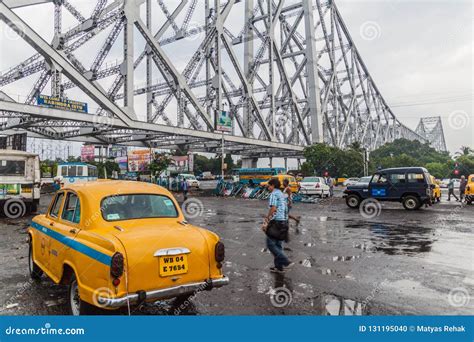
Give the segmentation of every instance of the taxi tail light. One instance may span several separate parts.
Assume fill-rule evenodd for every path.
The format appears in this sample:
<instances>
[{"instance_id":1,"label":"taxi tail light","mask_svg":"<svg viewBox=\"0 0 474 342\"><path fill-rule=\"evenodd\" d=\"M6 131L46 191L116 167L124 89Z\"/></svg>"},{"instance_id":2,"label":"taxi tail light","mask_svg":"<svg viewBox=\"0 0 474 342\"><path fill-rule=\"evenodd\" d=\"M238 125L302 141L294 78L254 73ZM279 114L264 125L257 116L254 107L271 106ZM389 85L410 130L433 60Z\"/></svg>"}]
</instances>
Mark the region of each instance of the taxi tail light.
<instances>
[{"instance_id":1,"label":"taxi tail light","mask_svg":"<svg viewBox=\"0 0 474 342\"><path fill-rule=\"evenodd\" d=\"M223 260L224 262L225 254L225 247L223 243L219 241L215 246L215 258L218 263L221 263Z\"/></svg>"},{"instance_id":2,"label":"taxi tail light","mask_svg":"<svg viewBox=\"0 0 474 342\"><path fill-rule=\"evenodd\" d=\"M124 259L123 255L119 252L116 252L112 257L110 270L111 274L114 278L118 278L122 276L123 275L124 267Z\"/></svg>"},{"instance_id":3,"label":"taxi tail light","mask_svg":"<svg viewBox=\"0 0 474 342\"><path fill-rule=\"evenodd\" d=\"M320 186L320 184L318 183L316 183L315 188L319 188Z\"/></svg>"}]
</instances>

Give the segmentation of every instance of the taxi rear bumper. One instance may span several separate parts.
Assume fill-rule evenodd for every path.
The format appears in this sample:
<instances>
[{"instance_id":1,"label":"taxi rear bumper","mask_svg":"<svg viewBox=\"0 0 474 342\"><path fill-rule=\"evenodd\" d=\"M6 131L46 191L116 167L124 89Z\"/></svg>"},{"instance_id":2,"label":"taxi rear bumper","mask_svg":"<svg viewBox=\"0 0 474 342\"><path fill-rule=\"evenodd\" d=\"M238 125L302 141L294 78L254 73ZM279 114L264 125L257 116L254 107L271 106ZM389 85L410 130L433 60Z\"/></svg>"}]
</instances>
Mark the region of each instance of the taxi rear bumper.
<instances>
[{"instance_id":1,"label":"taxi rear bumper","mask_svg":"<svg viewBox=\"0 0 474 342\"><path fill-rule=\"evenodd\" d=\"M98 295L97 302L101 307L108 308L118 308L139 303L161 300L194 293L224 286L229 284L229 278L225 276L224 277L215 279L209 279L202 282L190 283L163 289L148 291L139 291L122 297L114 298L110 298L99 296Z\"/></svg>"}]
</instances>

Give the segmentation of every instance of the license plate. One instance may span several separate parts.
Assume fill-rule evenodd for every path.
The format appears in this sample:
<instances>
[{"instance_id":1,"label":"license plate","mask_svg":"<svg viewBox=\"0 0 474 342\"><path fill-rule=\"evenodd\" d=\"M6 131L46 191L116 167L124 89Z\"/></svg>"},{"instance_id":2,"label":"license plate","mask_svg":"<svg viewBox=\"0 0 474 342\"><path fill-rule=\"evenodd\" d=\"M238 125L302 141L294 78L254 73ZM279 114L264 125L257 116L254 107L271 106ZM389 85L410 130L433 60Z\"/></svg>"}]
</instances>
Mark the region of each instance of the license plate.
<instances>
[{"instance_id":1,"label":"license plate","mask_svg":"<svg viewBox=\"0 0 474 342\"><path fill-rule=\"evenodd\" d=\"M159 274L164 277L169 276L186 273L188 272L188 266L187 255L182 254L180 255L164 256L160 256L159 261Z\"/></svg>"}]
</instances>

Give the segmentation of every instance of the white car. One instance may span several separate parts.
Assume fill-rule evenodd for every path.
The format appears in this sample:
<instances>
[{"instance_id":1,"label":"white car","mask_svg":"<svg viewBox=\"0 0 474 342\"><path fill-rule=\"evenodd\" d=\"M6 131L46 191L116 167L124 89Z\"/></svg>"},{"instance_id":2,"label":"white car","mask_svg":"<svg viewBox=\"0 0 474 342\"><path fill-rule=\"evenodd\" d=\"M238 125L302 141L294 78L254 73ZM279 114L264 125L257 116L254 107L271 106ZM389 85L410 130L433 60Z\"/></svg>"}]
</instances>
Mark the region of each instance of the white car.
<instances>
[{"instance_id":1,"label":"white car","mask_svg":"<svg viewBox=\"0 0 474 342\"><path fill-rule=\"evenodd\" d=\"M178 177L178 179L182 179L184 178L188 184L189 187L193 187L198 188L200 187L200 183L193 174L179 174Z\"/></svg>"},{"instance_id":2,"label":"white car","mask_svg":"<svg viewBox=\"0 0 474 342\"><path fill-rule=\"evenodd\" d=\"M309 195L317 195L321 197L329 197L329 187L326 183L324 178L319 176L312 176L310 177L305 177L300 183L300 189L299 193Z\"/></svg>"},{"instance_id":3,"label":"white car","mask_svg":"<svg viewBox=\"0 0 474 342\"><path fill-rule=\"evenodd\" d=\"M360 181L360 178L357 178L353 177L355 178L350 178L346 179L343 183L343 187L344 186L354 185Z\"/></svg>"},{"instance_id":4,"label":"white car","mask_svg":"<svg viewBox=\"0 0 474 342\"><path fill-rule=\"evenodd\" d=\"M448 179L443 179L440 184L440 187L443 188L447 188L450 180Z\"/></svg>"},{"instance_id":5,"label":"white car","mask_svg":"<svg viewBox=\"0 0 474 342\"><path fill-rule=\"evenodd\" d=\"M364 176L363 178L362 176L356 184L369 184L372 178L372 176Z\"/></svg>"}]
</instances>

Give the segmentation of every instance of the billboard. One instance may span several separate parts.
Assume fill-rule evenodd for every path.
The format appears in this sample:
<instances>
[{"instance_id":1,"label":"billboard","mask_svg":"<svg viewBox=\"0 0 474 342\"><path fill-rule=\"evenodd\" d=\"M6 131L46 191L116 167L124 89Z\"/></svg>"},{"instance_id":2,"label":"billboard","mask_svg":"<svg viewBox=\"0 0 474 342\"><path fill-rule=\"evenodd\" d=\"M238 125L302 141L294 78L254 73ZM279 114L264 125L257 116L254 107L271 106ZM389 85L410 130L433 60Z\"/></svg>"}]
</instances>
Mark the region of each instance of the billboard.
<instances>
[{"instance_id":1,"label":"billboard","mask_svg":"<svg viewBox=\"0 0 474 342\"><path fill-rule=\"evenodd\" d=\"M232 130L232 120L228 111L217 111L218 115L216 123L216 130L224 132L231 132Z\"/></svg>"},{"instance_id":2,"label":"billboard","mask_svg":"<svg viewBox=\"0 0 474 342\"><path fill-rule=\"evenodd\" d=\"M128 168L128 159L125 155L125 157L117 157L116 156L115 161L118 165L120 170L120 173L124 173L127 172Z\"/></svg>"},{"instance_id":3,"label":"billboard","mask_svg":"<svg viewBox=\"0 0 474 342\"><path fill-rule=\"evenodd\" d=\"M93 145L83 145L81 148L81 161L85 162L90 161L94 161L95 159L95 146Z\"/></svg>"},{"instance_id":4,"label":"billboard","mask_svg":"<svg viewBox=\"0 0 474 342\"><path fill-rule=\"evenodd\" d=\"M88 113L88 107L87 103L80 102L71 100L65 98L55 97L44 95L37 95L37 105L50 108L57 109L73 111L75 112Z\"/></svg>"},{"instance_id":5,"label":"billboard","mask_svg":"<svg viewBox=\"0 0 474 342\"><path fill-rule=\"evenodd\" d=\"M128 154L128 171L131 172L135 172L148 171L149 169L150 160L151 156L150 153L150 149L145 149L143 150L137 150L129 151Z\"/></svg>"}]
</instances>

